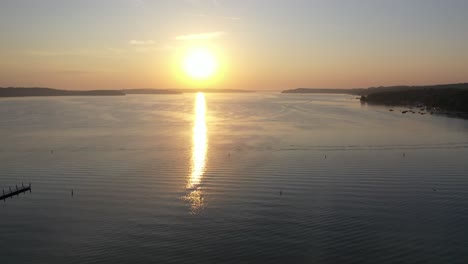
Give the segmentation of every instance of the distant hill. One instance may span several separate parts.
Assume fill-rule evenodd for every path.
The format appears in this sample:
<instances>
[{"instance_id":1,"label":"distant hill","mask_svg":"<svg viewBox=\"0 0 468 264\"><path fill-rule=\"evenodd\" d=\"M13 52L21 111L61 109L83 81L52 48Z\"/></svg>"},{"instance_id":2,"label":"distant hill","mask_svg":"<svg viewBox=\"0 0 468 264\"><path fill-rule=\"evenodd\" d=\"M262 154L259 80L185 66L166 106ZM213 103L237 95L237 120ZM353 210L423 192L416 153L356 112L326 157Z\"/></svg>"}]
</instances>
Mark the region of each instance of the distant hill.
<instances>
[{"instance_id":1,"label":"distant hill","mask_svg":"<svg viewBox=\"0 0 468 264\"><path fill-rule=\"evenodd\" d=\"M0 97L22 97L45 96L123 96L127 94L171 94L194 93L198 92L211 93L244 93L253 92L253 91L233 89L151 89L147 88L143 89L134 89L112 90L84 90L80 91L72 90L65 90L37 87L13 87L1 88L0 86Z\"/></svg>"},{"instance_id":2,"label":"distant hill","mask_svg":"<svg viewBox=\"0 0 468 264\"><path fill-rule=\"evenodd\" d=\"M198 92L209 93L248 93L255 92L250 90L232 89L176 89L174 90L183 93L194 93Z\"/></svg>"},{"instance_id":3,"label":"distant hill","mask_svg":"<svg viewBox=\"0 0 468 264\"><path fill-rule=\"evenodd\" d=\"M289 90L282 91L282 93L326 93L341 94L364 95L368 95L376 93L387 92L416 90L431 89L437 90L440 89L468 89L468 83L461 83L457 84L448 84L436 85L414 86L391 86L383 87L385 86L377 87L364 88L344 89L332 89L310 88L300 88Z\"/></svg>"},{"instance_id":4,"label":"distant hill","mask_svg":"<svg viewBox=\"0 0 468 264\"><path fill-rule=\"evenodd\" d=\"M198 92L211 93L245 93L252 92L252 91L236 89L153 89L149 88L147 89L125 89L122 91L126 94L173 94L194 93Z\"/></svg>"},{"instance_id":5,"label":"distant hill","mask_svg":"<svg viewBox=\"0 0 468 264\"><path fill-rule=\"evenodd\" d=\"M149 88L147 89L127 89L121 90L126 94L181 94L181 92L176 90L170 89L153 89Z\"/></svg>"},{"instance_id":6,"label":"distant hill","mask_svg":"<svg viewBox=\"0 0 468 264\"><path fill-rule=\"evenodd\" d=\"M316 88L298 88L294 89L282 91L282 93L316 93L335 94L345 94L362 95L362 93L367 89L336 89Z\"/></svg>"},{"instance_id":7,"label":"distant hill","mask_svg":"<svg viewBox=\"0 0 468 264\"><path fill-rule=\"evenodd\" d=\"M468 89L468 83L459 83L457 84L445 84L435 85L413 86L403 86L405 85L399 86L375 87L371 87L365 90L365 94L370 94L384 92L406 91L413 90L418 90L431 89L435 90L444 89Z\"/></svg>"},{"instance_id":8,"label":"distant hill","mask_svg":"<svg viewBox=\"0 0 468 264\"><path fill-rule=\"evenodd\" d=\"M121 96L126 95L122 91L116 90L96 90L82 91L66 90L62 90L49 88L31 87L33 88L13 87L9 87L7 88L0 88L0 97L17 97L40 96Z\"/></svg>"},{"instance_id":9,"label":"distant hill","mask_svg":"<svg viewBox=\"0 0 468 264\"><path fill-rule=\"evenodd\" d=\"M437 108L442 110L451 111L468 112L468 89L464 88L452 88L449 86L448 88L444 87L433 88L415 89L405 90L389 91L374 93L361 97L361 102L372 104L395 105L403 106L418 105L422 105L427 108Z\"/></svg>"}]
</instances>

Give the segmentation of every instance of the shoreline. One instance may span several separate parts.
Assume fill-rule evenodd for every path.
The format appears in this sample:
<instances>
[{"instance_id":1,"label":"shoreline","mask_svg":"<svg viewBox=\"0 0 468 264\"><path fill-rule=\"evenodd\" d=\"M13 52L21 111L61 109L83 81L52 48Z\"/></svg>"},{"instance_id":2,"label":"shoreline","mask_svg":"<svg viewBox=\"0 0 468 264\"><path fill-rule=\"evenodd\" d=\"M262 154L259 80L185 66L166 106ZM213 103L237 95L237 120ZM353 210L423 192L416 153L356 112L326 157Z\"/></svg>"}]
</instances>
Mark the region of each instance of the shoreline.
<instances>
[{"instance_id":1,"label":"shoreline","mask_svg":"<svg viewBox=\"0 0 468 264\"><path fill-rule=\"evenodd\" d=\"M1 88L0 86L0 98L38 97L45 97L68 96L114 96L137 95L153 95L157 94L164 95L177 95L187 93L195 93L199 92L210 93L252 93L256 91L231 89L133 89L111 90L65 90L49 88L35 87L13 87Z\"/></svg>"}]
</instances>

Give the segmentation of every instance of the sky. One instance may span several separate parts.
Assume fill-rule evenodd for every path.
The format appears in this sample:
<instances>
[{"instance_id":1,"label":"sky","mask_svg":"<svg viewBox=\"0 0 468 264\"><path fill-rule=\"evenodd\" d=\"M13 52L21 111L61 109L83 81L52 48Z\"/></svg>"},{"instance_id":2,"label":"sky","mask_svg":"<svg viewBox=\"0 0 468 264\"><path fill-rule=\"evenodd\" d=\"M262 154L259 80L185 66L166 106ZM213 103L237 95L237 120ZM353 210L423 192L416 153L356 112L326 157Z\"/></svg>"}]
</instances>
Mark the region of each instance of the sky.
<instances>
[{"instance_id":1,"label":"sky","mask_svg":"<svg viewBox=\"0 0 468 264\"><path fill-rule=\"evenodd\" d=\"M394 85L414 85L468 82L468 1L464 0L205 0L84 0L77 1L48 0L1 0L0 5L0 86L47 87L68 89L181 88L220 88L266 90L288 89L300 87L323 88L351 88ZM206 47L217 57L219 68L216 75L203 83L188 79L181 70L184 53L192 47Z\"/></svg>"}]
</instances>

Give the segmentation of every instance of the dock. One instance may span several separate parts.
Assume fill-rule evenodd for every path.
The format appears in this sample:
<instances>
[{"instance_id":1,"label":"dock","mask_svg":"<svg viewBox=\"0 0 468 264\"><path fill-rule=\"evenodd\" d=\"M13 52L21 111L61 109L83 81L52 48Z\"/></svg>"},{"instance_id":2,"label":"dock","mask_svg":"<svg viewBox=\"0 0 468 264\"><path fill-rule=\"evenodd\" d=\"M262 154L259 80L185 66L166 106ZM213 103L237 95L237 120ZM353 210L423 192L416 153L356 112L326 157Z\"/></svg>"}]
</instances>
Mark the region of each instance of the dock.
<instances>
[{"instance_id":1,"label":"dock","mask_svg":"<svg viewBox=\"0 0 468 264\"><path fill-rule=\"evenodd\" d=\"M2 193L0 197L0 200L4 200L4 201L8 198L15 196L28 191L31 192L31 183L28 183L30 184L26 186L23 184L18 188L17 184L12 190L11 186L5 193L5 190L2 190Z\"/></svg>"}]
</instances>

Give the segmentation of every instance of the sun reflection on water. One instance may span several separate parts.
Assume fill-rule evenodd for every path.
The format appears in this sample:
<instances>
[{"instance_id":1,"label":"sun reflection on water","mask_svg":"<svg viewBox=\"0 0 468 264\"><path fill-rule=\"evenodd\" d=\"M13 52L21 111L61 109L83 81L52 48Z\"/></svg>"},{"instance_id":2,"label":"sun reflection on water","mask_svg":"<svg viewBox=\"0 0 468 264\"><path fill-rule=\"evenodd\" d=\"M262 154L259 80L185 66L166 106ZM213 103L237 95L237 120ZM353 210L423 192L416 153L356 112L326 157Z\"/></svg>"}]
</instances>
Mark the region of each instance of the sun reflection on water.
<instances>
[{"instance_id":1,"label":"sun reflection on water","mask_svg":"<svg viewBox=\"0 0 468 264\"><path fill-rule=\"evenodd\" d=\"M186 198L190 202L192 211L195 213L204 206L203 192L200 188L201 179L205 171L207 150L208 150L207 128L206 121L206 103L204 93L198 93L195 100L194 115L194 122L192 134L192 148L191 169L191 173L187 185L187 189L190 191Z\"/></svg>"}]
</instances>

